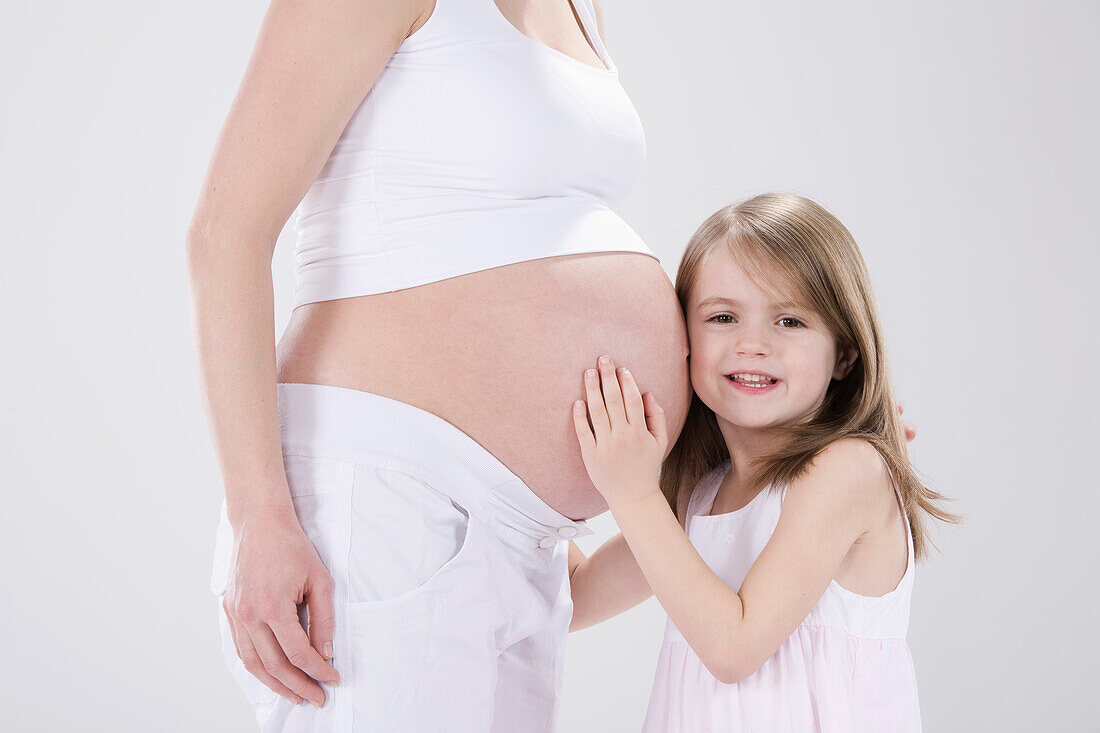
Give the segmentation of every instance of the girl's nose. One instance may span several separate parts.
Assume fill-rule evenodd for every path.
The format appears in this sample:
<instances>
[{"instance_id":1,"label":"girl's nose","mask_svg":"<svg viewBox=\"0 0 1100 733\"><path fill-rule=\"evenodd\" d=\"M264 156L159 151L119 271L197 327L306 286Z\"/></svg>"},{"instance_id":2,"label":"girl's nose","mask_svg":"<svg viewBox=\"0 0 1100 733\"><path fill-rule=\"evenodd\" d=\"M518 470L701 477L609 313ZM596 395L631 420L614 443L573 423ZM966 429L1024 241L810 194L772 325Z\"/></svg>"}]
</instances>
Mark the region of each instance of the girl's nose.
<instances>
[{"instance_id":1,"label":"girl's nose","mask_svg":"<svg viewBox=\"0 0 1100 733\"><path fill-rule=\"evenodd\" d=\"M757 330L747 326L746 328L740 329L735 343L736 353L740 356L757 356L761 357L769 355L771 350L766 338Z\"/></svg>"}]
</instances>

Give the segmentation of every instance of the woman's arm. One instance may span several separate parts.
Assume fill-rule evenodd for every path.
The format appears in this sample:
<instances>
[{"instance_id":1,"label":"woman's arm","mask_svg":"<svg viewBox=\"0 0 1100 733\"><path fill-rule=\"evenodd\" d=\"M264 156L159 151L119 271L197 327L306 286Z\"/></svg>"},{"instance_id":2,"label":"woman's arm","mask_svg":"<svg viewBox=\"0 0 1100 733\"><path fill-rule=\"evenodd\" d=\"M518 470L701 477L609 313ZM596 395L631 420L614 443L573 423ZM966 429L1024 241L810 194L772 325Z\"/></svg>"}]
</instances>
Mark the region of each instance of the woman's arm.
<instances>
[{"instance_id":1,"label":"woman's arm","mask_svg":"<svg viewBox=\"0 0 1100 733\"><path fill-rule=\"evenodd\" d=\"M223 605L230 620L237 651L248 670L275 691L297 701L298 695L323 704L322 689L308 677L335 681L337 672L321 656L332 637L331 579L296 520L283 468L275 394L275 344L271 259L278 234L320 170L349 119L413 24L426 12L425 3L396 0L273 0L264 18L244 75L215 145L186 238L193 332L199 368L201 393L225 487L228 518L234 530L233 565ZM295 601L304 598L309 608L311 641L298 620Z\"/></svg>"}]
</instances>

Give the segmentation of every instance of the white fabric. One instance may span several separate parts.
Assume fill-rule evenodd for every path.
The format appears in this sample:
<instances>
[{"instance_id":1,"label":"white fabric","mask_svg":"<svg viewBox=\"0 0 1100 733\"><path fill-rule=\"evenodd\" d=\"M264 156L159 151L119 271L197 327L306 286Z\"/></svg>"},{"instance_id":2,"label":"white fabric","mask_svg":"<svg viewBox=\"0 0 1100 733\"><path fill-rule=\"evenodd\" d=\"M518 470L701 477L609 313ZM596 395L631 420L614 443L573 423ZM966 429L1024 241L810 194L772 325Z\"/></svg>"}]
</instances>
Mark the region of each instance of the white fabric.
<instances>
[{"instance_id":1,"label":"white fabric","mask_svg":"<svg viewBox=\"0 0 1100 733\"><path fill-rule=\"evenodd\" d=\"M753 731L780 733L815 731L822 733L907 732L921 730L914 666L906 638L914 569L913 542L909 535L908 567L896 589L880 597L865 597L849 591L833 581L797 630L757 672L736 684L721 683L706 668L669 619L643 730L647 733L715 733ZM709 567L732 588L738 589L778 523L785 490L764 489L741 510L709 516L719 485L730 468L729 460L702 478L689 503L687 525L689 538Z\"/></svg>"},{"instance_id":2,"label":"white fabric","mask_svg":"<svg viewBox=\"0 0 1100 733\"><path fill-rule=\"evenodd\" d=\"M279 383L277 393L286 474L298 519L335 581L334 665L342 679L338 686L322 685L328 699L320 710L307 703L295 706L260 683L240 664L221 605L218 609L224 655L265 733L361 733L430 731L550 733L554 727L572 605L568 579L567 538L592 534L583 521L572 521L545 504L495 457L449 422L417 407L376 394L328 385ZM226 590L233 537L222 504L210 590L220 598Z\"/></svg>"},{"instance_id":3,"label":"white fabric","mask_svg":"<svg viewBox=\"0 0 1100 733\"><path fill-rule=\"evenodd\" d=\"M646 157L643 127L598 33L591 0L574 0L587 35L606 67L598 67L544 45L523 34L502 15L493 0L438 0L426 23L403 41L344 129L329 158L297 208L295 307L304 303L397 290L525 260L596 251L653 252L611 208L633 188Z\"/></svg>"}]
</instances>

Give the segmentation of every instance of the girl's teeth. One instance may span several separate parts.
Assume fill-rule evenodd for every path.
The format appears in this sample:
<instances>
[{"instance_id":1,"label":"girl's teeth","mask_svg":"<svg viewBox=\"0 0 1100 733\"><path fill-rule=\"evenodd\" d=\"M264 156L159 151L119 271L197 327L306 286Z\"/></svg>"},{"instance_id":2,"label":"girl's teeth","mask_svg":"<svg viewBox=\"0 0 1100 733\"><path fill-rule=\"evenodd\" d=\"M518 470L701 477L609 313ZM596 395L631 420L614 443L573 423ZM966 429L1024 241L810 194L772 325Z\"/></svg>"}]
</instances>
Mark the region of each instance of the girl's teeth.
<instances>
[{"instance_id":1,"label":"girl's teeth","mask_svg":"<svg viewBox=\"0 0 1100 733\"><path fill-rule=\"evenodd\" d=\"M752 374L745 374L737 373L730 376L733 381L747 386L758 387L771 386L776 380L762 375Z\"/></svg>"}]
</instances>

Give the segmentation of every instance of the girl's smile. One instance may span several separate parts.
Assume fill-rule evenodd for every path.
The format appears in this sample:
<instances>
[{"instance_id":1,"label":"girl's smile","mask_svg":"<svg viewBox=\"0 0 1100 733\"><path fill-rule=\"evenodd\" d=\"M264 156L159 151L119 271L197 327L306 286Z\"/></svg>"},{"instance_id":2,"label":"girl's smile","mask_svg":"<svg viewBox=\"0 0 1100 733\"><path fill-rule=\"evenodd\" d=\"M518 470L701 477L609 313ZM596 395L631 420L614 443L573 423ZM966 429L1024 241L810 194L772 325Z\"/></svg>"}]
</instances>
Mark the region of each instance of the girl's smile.
<instances>
[{"instance_id":1,"label":"girl's smile","mask_svg":"<svg viewBox=\"0 0 1100 733\"><path fill-rule=\"evenodd\" d=\"M744 393L757 395L769 393L775 389L780 380L769 374L756 371L740 371L727 375L732 387Z\"/></svg>"},{"instance_id":2,"label":"girl's smile","mask_svg":"<svg viewBox=\"0 0 1100 733\"><path fill-rule=\"evenodd\" d=\"M854 350L839 350L836 338L821 317L802 304L800 294L774 267L759 267L748 273L733 255L724 249L716 249L708 255L692 294L687 317L691 352L690 367L693 386L700 399L714 412L724 434L732 438L731 430L768 428L791 423L813 413L823 401L831 381L845 376L857 357Z\"/></svg>"},{"instance_id":3,"label":"girl's smile","mask_svg":"<svg viewBox=\"0 0 1100 733\"><path fill-rule=\"evenodd\" d=\"M603 357L583 377L587 399L573 403L572 419L586 468L621 531L590 557L570 545L571 630L584 628L656 595L669 618L644 728L645 732L852 729L852 721L879 721L891 731L920 731L912 657L906 643L913 564L925 539L919 511L935 518L953 518L934 503L942 497L919 482L908 460L868 273L849 231L819 204L793 194L766 194L718 210L697 228L681 260L675 283L688 331L688 363L694 396L680 437L670 447L664 411L651 392L642 393L628 370Z\"/></svg>"}]
</instances>

